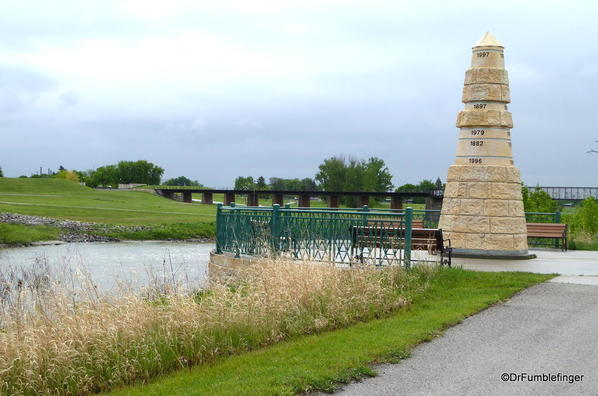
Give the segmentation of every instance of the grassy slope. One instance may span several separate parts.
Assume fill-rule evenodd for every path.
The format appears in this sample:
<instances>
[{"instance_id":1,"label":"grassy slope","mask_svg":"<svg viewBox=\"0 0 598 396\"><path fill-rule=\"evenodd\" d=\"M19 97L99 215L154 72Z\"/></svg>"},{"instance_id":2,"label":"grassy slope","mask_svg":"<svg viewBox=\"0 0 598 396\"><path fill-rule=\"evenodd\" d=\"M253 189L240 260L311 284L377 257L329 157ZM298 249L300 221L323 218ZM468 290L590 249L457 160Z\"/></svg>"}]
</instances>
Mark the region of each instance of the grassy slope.
<instances>
[{"instance_id":1,"label":"grassy slope","mask_svg":"<svg viewBox=\"0 0 598 396\"><path fill-rule=\"evenodd\" d=\"M185 223L209 223L215 221L215 205L188 204L170 200L142 191L105 191L91 189L69 181L57 179L24 179L0 178L0 212L8 212L110 224L135 225Z\"/></svg>"},{"instance_id":2,"label":"grassy slope","mask_svg":"<svg viewBox=\"0 0 598 396\"><path fill-rule=\"evenodd\" d=\"M381 362L395 362L407 356L411 348L421 342L429 340L441 334L444 328L459 323L462 319L511 296L522 289L546 280L553 276L525 273L483 273L455 269L443 271L426 292L415 300L410 308L388 318L359 324L348 328L327 333L301 337L269 347L240 355L223 358L212 364L181 370L171 375L166 375L150 384L124 388L114 393L118 395L163 395L167 394L188 395L218 394L229 395L257 395L290 394L316 390L331 391L341 382L376 374L368 365Z\"/></svg>"}]
</instances>

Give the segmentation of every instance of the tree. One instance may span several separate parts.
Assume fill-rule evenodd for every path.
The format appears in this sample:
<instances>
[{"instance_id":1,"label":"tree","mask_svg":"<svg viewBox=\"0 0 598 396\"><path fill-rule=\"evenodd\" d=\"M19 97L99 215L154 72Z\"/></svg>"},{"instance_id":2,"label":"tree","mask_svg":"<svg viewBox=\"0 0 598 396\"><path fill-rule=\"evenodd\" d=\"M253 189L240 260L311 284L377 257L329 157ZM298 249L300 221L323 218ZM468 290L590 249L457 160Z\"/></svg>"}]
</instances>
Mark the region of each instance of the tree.
<instances>
[{"instance_id":1,"label":"tree","mask_svg":"<svg viewBox=\"0 0 598 396\"><path fill-rule=\"evenodd\" d=\"M97 168L88 178L86 185L93 188L100 187L110 187L117 188L119 183L119 172L116 165L108 165Z\"/></svg>"},{"instance_id":2,"label":"tree","mask_svg":"<svg viewBox=\"0 0 598 396\"><path fill-rule=\"evenodd\" d=\"M434 183L430 180L425 179L420 182L418 186L417 186L419 191L424 192L432 191L436 189L436 184Z\"/></svg>"},{"instance_id":3,"label":"tree","mask_svg":"<svg viewBox=\"0 0 598 396\"><path fill-rule=\"evenodd\" d=\"M440 177L438 177L435 183L435 189L438 190L443 190L444 186Z\"/></svg>"},{"instance_id":4,"label":"tree","mask_svg":"<svg viewBox=\"0 0 598 396\"><path fill-rule=\"evenodd\" d=\"M163 184L169 186L193 186L204 187L198 181L194 180L192 180L184 176L179 176L179 177L166 180Z\"/></svg>"},{"instance_id":5,"label":"tree","mask_svg":"<svg viewBox=\"0 0 598 396\"><path fill-rule=\"evenodd\" d=\"M571 221L567 222L571 224L572 231L585 233L590 236L594 236L598 235L598 200L592 197L584 199L576 213L571 216Z\"/></svg>"},{"instance_id":6,"label":"tree","mask_svg":"<svg viewBox=\"0 0 598 396\"><path fill-rule=\"evenodd\" d=\"M332 157L333 158L325 159L323 163L319 165L319 171L315 178L318 183L320 188L325 191L345 191L346 185L346 181L347 167L344 158Z\"/></svg>"},{"instance_id":7,"label":"tree","mask_svg":"<svg viewBox=\"0 0 598 396\"><path fill-rule=\"evenodd\" d=\"M118 183L128 184L133 183L153 185L159 185L161 177L165 170L153 164L153 163L143 160L139 160L137 161L120 161L117 166L118 176Z\"/></svg>"},{"instance_id":8,"label":"tree","mask_svg":"<svg viewBox=\"0 0 598 396\"><path fill-rule=\"evenodd\" d=\"M1 166L0 169L0 177L4 177L4 175Z\"/></svg>"},{"instance_id":9,"label":"tree","mask_svg":"<svg viewBox=\"0 0 598 396\"><path fill-rule=\"evenodd\" d=\"M395 191L398 192L415 192L418 190L418 186L413 184L408 183L398 187Z\"/></svg>"},{"instance_id":10,"label":"tree","mask_svg":"<svg viewBox=\"0 0 598 396\"><path fill-rule=\"evenodd\" d=\"M522 189L522 195L524 207L524 212L529 212L552 213L557 211L558 207L557 202L552 199L548 193L538 188L531 192L527 187L523 186Z\"/></svg>"},{"instance_id":11,"label":"tree","mask_svg":"<svg viewBox=\"0 0 598 396\"><path fill-rule=\"evenodd\" d=\"M333 157L325 160L319 167L319 171L315 178L319 184L319 188L325 191L373 191L380 192L389 191L393 186L391 182L392 176L382 159L374 157L369 158L367 161L354 158ZM343 203L349 206L356 206L357 202L356 197L342 197Z\"/></svg>"},{"instance_id":12,"label":"tree","mask_svg":"<svg viewBox=\"0 0 598 396\"><path fill-rule=\"evenodd\" d=\"M258 190L266 190L268 189L268 185L267 185L264 177L263 176L259 176L256 182L255 188Z\"/></svg>"},{"instance_id":13,"label":"tree","mask_svg":"<svg viewBox=\"0 0 598 396\"><path fill-rule=\"evenodd\" d=\"M256 189L254 180L252 176L244 177L240 176L235 179L234 188L236 190L252 191Z\"/></svg>"},{"instance_id":14,"label":"tree","mask_svg":"<svg viewBox=\"0 0 598 396\"><path fill-rule=\"evenodd\" d=\"M79 176L75 171L67 170L63 168L63 169L56 173L53 177L61 179L70 180L70 181L79 182L80 180Z\"/></svg>"}]
</instances>

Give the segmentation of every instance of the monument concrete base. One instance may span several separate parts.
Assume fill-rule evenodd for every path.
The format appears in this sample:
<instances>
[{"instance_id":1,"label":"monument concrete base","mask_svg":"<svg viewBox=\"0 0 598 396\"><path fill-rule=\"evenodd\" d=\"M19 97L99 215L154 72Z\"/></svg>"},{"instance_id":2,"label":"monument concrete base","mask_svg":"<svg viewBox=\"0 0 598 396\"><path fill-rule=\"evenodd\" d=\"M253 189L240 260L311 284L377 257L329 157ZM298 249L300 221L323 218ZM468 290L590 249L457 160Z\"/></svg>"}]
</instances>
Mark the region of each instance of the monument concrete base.
<instances>
[{"instance_id":1,"label":"monument concrete base","mask_svg":"<svg viewBox=\"0 0 598 396\"><path fill-rule=\"evenodd\" d=\"M525 250L518 250L514 251L506 250L488 250L466 249L453 248L452 257L469 258L499 259L507 259L522 260L533 259L537 257L535 254L530 254L527 249Z\"/></svg>"}]
</instances>

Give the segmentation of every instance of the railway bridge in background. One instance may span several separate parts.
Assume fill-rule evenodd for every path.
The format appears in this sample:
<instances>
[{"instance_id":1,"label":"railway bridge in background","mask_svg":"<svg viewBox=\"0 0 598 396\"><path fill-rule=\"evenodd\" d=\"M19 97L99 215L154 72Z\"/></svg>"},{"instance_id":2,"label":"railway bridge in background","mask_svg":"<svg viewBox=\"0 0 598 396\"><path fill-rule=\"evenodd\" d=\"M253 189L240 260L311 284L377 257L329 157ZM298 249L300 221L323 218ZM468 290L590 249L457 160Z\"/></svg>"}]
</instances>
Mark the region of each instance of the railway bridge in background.
<instances>
[{"instance_id":1,"label":"railway bridge in background","mask_svg":"<svg viewBox=\"0 0 598 396\"><path fill-rule=\"evenodd\" d=\"M202 204L213 204L213 194L224 194L223 205L229 205L233 202L235 202L236 196L247 196L247 206L259 206L259 198L265 196L272 196L272 204L284 205L284 196L298 197L298 207L310 207L312 197L326 197L329 207L334 208L338 208L340 204L340 198L348 196L358 197L359 201L361 205L369 205L370 198L375 197L390 198L390 205L391 209L403 209L403 199L421 198L425 198L426 205L426 209L440 209L442 204L443 190L436 190L424 192L382 192L360 191L346 192L312 191L273 190L261 191L255 190L216 189L196 188L188 187L162 186L155 189L158 194L167 198L174 199L176 194L180 195L183 201L191 203L193 194L202 194Z\"/></svg>"},{"instance_id":2,"label":"railway bridge in background","mask_svg":"<svg viewBox=\"0 0 598 396\"><path fill-rule=\"evenodd\" d=\"M552 199L557 200L577 201L585 199L591 197L598 199L598 187L544 187L540 186L538 187L528 187L529 190L532 191L539 189L546 192L550 195Z\"/></svg>"},{"instance_id":3,"label":"railway bridge in background","mask_svg":"<svg viewBox=\"0 0 598 396\"><path fill-rule=\"evenodd\" d=\"M311 197L326 197L329 207L336 208L340 206L340 198L346 196L353 196L358 198L361 205L369 205L369 199L379 197L390 198L390 209L403 209L403 200L417 198L425 198L426 204L426 209L440 209L442 204L443 190L437 190L417 192L382 192L362 191L342 192L320 191L266 190L242 190L219 188L211 189L205 188L170 186L161 186L154 189L158 194L167 198L174 199L178 195L186 202L191 203L193 194L202 194L202 204L213 204L213 194L223 194L224 198L223 202L226 206L235 201L237 196L247 196L247 206L259 206L259 197L270 196L273 204L284 205L284 197L298 197L298 207L310 207ZM531 191L539 189L549 194L553 200L572 201L579 201L591 197L598 199L598 187L541 187L527 187Z\"/></svg>"}]
</instances>

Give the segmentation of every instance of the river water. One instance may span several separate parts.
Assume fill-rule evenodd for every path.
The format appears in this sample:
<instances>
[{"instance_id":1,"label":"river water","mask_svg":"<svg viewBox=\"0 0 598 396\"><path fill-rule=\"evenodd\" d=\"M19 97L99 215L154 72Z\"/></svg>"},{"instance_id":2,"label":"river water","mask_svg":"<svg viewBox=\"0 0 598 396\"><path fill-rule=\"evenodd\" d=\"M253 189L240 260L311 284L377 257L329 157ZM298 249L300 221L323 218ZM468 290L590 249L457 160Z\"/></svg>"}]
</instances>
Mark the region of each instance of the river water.
<instances>
[{"instance_id":1,"label":"river water","mask_svg":"<svg viewBox=\"0 0 598 396\"><path fill-rule=\"evenodd\" d=\"M47 264L48 268L55 273L63 274L68 273L75 274L80 278L85 276L92 279L102 291L107 292L125 284L131 287L142 287L157 281L168 282L176 282L192 288L196 288L205 285L210 251L215 248L214 243L199 243L144 241L142 242L93 243L68 243L57 245L48 245L17 248L0 249L0 271L4 271L8 268L38 266Z\"/></svg>"}]
</instances>

